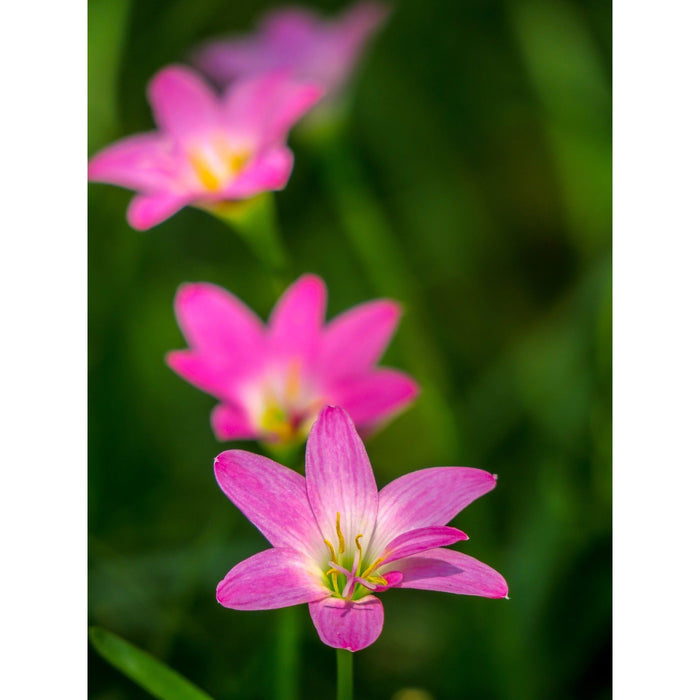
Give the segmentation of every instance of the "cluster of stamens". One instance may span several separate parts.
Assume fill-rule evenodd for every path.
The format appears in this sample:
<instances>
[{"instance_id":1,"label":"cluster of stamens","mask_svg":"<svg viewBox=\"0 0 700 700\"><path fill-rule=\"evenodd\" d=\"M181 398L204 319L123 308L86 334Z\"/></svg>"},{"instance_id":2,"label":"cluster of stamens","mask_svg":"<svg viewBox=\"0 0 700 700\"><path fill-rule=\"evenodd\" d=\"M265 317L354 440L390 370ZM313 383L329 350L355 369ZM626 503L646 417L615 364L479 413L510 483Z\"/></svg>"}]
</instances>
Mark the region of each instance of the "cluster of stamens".
<instances>
[{"instance_id":1,"label":"cluster of stamens","mask_svg":"<svg viewBox=\"0 0 700 700\"><path fill-rule=\"evenodd\" d=\"M340 525L340 515L339 511L336 515L336 529L338 540L338 548L337 553L331 541L325 539L324 541L330 553L329 569L325 572L332 586L334 596L349 600L353 599L357 592L359 598L366 593L362 588L358 589L358 585L369 591L375 591L380 588L388 585L387 580L381 575L374 573L384 560L380 556L363 570L363 553L360 541L364 534L358 534L355 538L355 544L356 548L351 569L349 570L341 565L339 559L346 551L345 540Z\"/></svg>"},{"instance_id":2,"label":"cluster of stamens","mask_svg":"<svg viewBox=\"0 0 700 700\"><path fill-rule=\"evenodd\" d=\"M198 180L205 189L215 192L228 183L228 181L242 170L250 159L250 154L244 150L235 150L223 139L216 139L210 147L193 149L187 156Z\"/></svg>"},{"instance_id":3,"label":"cluster of stamens","mask_svg":"<svg viewBox=\"0 0 700 700\"><path fill-rule=\"evenodd\" d=\"M264 407L259 420L260 427L267 433L273 435L280 443L289 443L310 427L310 423L321 408L322 400L305 401L302 396L302 368L300 362L292 362L287 372L281 392L274 391L269 385L265 390L263 403Z\"/></svg>"}]
</instances>

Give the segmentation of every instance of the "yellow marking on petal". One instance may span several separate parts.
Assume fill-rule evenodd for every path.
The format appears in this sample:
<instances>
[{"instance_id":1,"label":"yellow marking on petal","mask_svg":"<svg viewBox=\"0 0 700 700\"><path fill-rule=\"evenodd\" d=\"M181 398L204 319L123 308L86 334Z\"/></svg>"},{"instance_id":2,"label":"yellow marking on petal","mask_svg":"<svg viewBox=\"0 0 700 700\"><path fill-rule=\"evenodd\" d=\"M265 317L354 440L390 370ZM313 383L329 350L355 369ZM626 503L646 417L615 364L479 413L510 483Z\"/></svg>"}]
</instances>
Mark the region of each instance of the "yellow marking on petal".
<instances>
[{"instance_id":1,"label":"yellow marking on petal","mask_svg":"<svg viewBox=\"0 0 700 700\"><path fill-rule=\"evenodd\" d=\"M340 514L341 513L337 512L336 517L336 528L339 544L338 553L342 555L345 551L345 543L343 535L340 526Z\"/></svg>"},{"instance_id":2,"label":"yellow marking on petal","mask_svg":"<svg viewBox=\"0 0 700 700\"><path fill-rule=\"evenodd\" d=\"M248 162L249 158L249 154L244 152L233 152L229 154L228 163L230 169L232 174L236 174L242 170Z\"/></svg>"},{"instance_id":3,"label":"yellow marking on petal","mask_svg":"<svg viewBox=\"0 0 700 700\"><path fill-rule=\"evenodd\" d=\"M200 152L195 152L189 155L190 162L197 176L204 187L209 190L214 191L219 189L221 182L219 177L215 174L206 158Z\"/></svg>"},{"instance_id":4,"label":"yellow marking on petal","mask_svg":"<svg viewBox=\"0 0 700 700\"><path fill-rule=\"evenodd\" d=\"M217 191L227 182L244 168L250 158L250 153L245 150L234 151L225 139L221 138L213 142L208 142L208 148L202 149L195 149L188 153L188 159L198 179L205 188L211 191Z\"/></svg>"},{"instance_id":5,"label":"yellow marking on petal","mask_svg":"<svg viewBox=\"0 0 700 700\"><path fill-rule=\"evenodd\" d=\"M299 397L301 390L301 383L302 365L300 360L296 358L290 365L287 376L285 390L285 398L290 402L292 402Z\"/></svg>"},{"instance_id":6,"label":"yellow marking on petal","mask_svg":"<svg viewBox=\"0 0 700 700\"><path fill-rule=\"evenodd\" d=\"M295 432L282 407L276 401L268 401L260 419L260 425L262 429L277 436L281 442L289 442L294 438Z\"/></svg>"}]
</instances>

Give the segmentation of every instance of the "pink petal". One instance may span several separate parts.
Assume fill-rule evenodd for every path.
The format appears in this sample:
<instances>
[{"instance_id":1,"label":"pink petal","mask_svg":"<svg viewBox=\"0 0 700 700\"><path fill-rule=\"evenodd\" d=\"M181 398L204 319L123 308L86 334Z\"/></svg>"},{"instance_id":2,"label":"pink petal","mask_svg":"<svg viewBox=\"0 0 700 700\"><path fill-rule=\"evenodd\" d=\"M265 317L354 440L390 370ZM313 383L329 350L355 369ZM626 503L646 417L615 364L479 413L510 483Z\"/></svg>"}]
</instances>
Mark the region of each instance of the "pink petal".
<instances>
[{"instance_id":1,"label":"pink petal","mask_svg":"<svg viewBox=\"0 0 700 700\"><path fill-rule=\"evenodd\" d=\"M322 343L322 353L320 363L324 376L331 380L335 378L358 374L367 370L379 360L395 331L401 312L400 306L395 302L387 300L375 300L352 308L334 319L327 326Z\"/></svg>"},{"instance_id":2,"label":"pink petal","mask_svg":"<svg viewBox=\"0 0 700 700\"><path fill-rule=\"evenodd\" d=\"M177 350L166 354L166 364L177 374L196 387L219 398L226 399L231 399L232 371L228 363L220 361L218 356L211 355L207 356L197 352L188 350Z\"/></svg>"},{"instance_id":3,"label":"pink petal","mask_svg":"<svg viewBox=\"0 0 700 700\"><path fill-rule=\"evenodd\" d=\"M232 182L221 195L221 199L246 199L262 192L280 190L286 186L292 171L294 162L294 157L292 153L287 147L281 146L267 150L246 167Z\"/></svg>"},{"instance_id":4,"label":"pink petal","mask_svg":"<svg viewBox=\"0 0 700 700\"><path fill-rule=\"evenodd\" d=\"M224 97L225 110L227 122L231 127L248 135L260 149L285 143L290 128L322 97L322 89L315 85L290 79L286 72L273 72L258 77L246 78L234 82Z\"/></svg>"},{"instance_id":5,"label":"pink petal","mask_svg":"<svg viewBox=\"0 0 700 700\"><path fill-rule=\"evenodd\" d=\"M463 553L446 549L434 549L394 562L390 569L402 572L404 578L394 587L403 588L411 588L494 598L505 598L508 594L508 586L502 575L487 565Z\"/></svg>"},{"instance_id":6,"label":"pink petal","mask_svg":"<svg viewBox=\"0 0 700 700\"><path fill-rule=\"evenodd\" d=\"M386 547L382 555L384 560L383 565L429 549L446 546L468 539L467 535L459 529L446 526L432 526L417 529L404 533L393 539Z\"/></svg>"},{"instance_id":7,"label":"pink petal","mask_svg":"<svg viewBox=\"0 0 700 700\"><path fill-rule=\"evenodd\" d=\"M465 467L434 467L420 470L404 475L391 482L380 491L376 533L372 546L380 551L394 538L408 531L425 527L446 524L473 501L496 487L496 477L483 470Z\"/></svg>"},{"instance_id":8,"label":"pink petal","mask_svg":"<svg viewBox=\"0 0 700 700\"><path fill-rule=\"evenodd\" d=\"M328 595L328 590L321 584L321 572L314 573L315 564L303 554L292 549L273 548L261 552L245 560L234 567L218 585L216 595L218 602L226 607L238 610L256 610L275 609L318 600Z\"/></svg>"},{"instance_id":9,"label":"pink petal","mask_svg":"<svg viewBox=\"0 0 700 700\"><path fill-rule=\"evenodd\" d=\"M383 606L377 597L370 595L356 601L348 601L338 598L331 597L308 604L312 620L322 641L329 646L344 649L355 652L367 647L376 641L383 628L384 616Z\"/></svg>"},{"instance_id":10,"label":"pink petal","mask_svg":"<svg viewBox=\"0 0 700 700\"><path fill-rule=\"evenodd\" d=\"M337 547L339 540L336 530L336 517L340 513L340 525L344 538L350 542L362 533L368 540L374 530L377 510L377 487L365 448L350 418L343 409L325 406L311 429L306 448L306 477L308 498L323 536Z\"/></svg>"},{"instance_id":11,"label":"pink petal","mask_svg":"<svg viewBox=\"0 0 700 700\"><path fill-rule=\"evenodd\" d=\"M232 440L253 439L258 436L258 431L252 426L247 412L239 406L232 404L219 404L213 410L211 416L211 423L213 431L217 439L221 441Z\"/></svg>"},{"instance_id":12,"label":"pink petal","mask_svg":"<svg viewBox=\"0 0 700 700\"><path fill-rule=\"evenodd\" d=\"M226 495L275 547L290 547L313 555L324 546L307 498L304 478L299 474L265 457L241 450L232 450L221 453L215 460L214 469L217 482Z\"/></svg>"},{"instance_id":13,"label":"pink petal","mask_svg":"<svg viewBox=\"0 0 700 700\"><path fill-rule=\"evenodd\" d=\"M291 285L278 301L271 314L269 324L269 338L270 346L276 357L298 359L305 361L311 360L318 352L321 340L321 330L325 315L327 291L323 280L313 275L304 275Z\"/></svg>"},{"instance_id":14,"label":"pink petal","mask_svg":"<svg viewBox=\"0 0 700 700\"><path fill-rule=\"evenodd\" d=\"M127 210L127 220L132 227L137 230L147 230L169 218L189 203L189 197L178 193L163 191L150 194L141 194L133 197Z\"/></svg>"},{"instance_id":15,"label":"pink petal","mask_svg":"<svg viewBox=\"0 0 700 700\"><path fill-rule=\"evenodd\" d=\"M265 347L264 326L258 317L236 297L220 287L206 283L183 284L178 290L175 301L175 312L181 329L189 344L206 357L211 366L231 371L231 376L246 376L263 361L262 353Z\"/></svg>"},{"instance_id":16,"label":"pink petal","mask_svg":"<svg viewBox=\"0 0 700 700\"><path fill-rule=\"evenodd\" d=\"M220 106L214 93L199 75L191 69L181 66L169 66L158 72L148 86L149 100L153 110L155 120L161 130L180 140L203 134L220 125Z\"/></svg>"},{"instance_id":17,"label":"pink petal","mask_svg":"<svg viewBox=\"0 0 700 700\"><path fill-rule=\"evenodd\" d=\"M377 31L386 20L389 14L389 8L379 3L371 2L359 2L349 8L337 22L337 30L342 39L342 47L349 59L355 60L372 34Z\"/></svg>"},{"instance_id":18,"label":"pink petal","mask_svg":"<svg viewBox=\"0 0 700 700\"><path fill-rule=\"evenodd\" d=\"M357 377L349 378L338 384L328 388L327 393L330 401L344 408L350 415L357 426L363 429L371 429L378 423L384 421L410 404L420 391L414 380L402 372L387 368L377 368Z\"/></svg>"},{"instance_id":19,"label":"pink petal","mask_svg":"<svg viewBox=\"0 0 700 700\"><path fill-rule=\"evenodd\" d=\"M116 142L94 155L88 164L88 180L93 181L104 182L136 190L167 190L172 183L175 166L167 140L157 133L145 133L129 137Z\"/></svg>"},{"instance_id":20,"label":"pink petal","mask_svg":"<svg viewBox=\"0 0 700 700\"><path fill-rule=\"evenodd\" d=\"M385 591L397 586L403 578L403 574L398 571L384 571L382 574L383 578L387 581L387 585L379 585L374 589L374 593L377 593Z\"/></svg>"}]
</instances>

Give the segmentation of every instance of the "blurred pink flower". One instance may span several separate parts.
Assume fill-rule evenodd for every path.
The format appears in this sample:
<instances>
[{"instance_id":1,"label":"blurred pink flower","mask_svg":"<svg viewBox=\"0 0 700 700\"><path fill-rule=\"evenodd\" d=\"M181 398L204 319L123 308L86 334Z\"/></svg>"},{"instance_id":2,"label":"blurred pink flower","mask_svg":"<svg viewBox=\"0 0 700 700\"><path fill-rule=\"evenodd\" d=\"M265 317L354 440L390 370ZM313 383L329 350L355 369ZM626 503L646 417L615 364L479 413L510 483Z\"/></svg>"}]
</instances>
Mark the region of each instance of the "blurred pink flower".
<instances>
[{"instance_id":1,"label":"blurred pink flower","mask_svg":"<svg viewBox=\"0 0 700 700\"><path fill-rule=\"evenodd\" d=\"M378 492L368 455L347 413L339 408L325 407L312 428L306 449L306 478L267 458L237 449L221 453L214 462L215 475L222 490L273 545L233 567L217 587L217 601L235 610L264 610L306 603L321 640L329 646L356 651L373 644L382 630L384 617L382 602L373 594L393 588L412 588L494 598L507 597L507 583L498 572L468 555L442 548L467 538L465 533L446 524L464 508L496 486L496 477L483 470L463 467L438 467L419 470L398 478Z\"/></svg>"},{"instance_id":2,"label":"blurred pink flower","mask_svg":"<svg viewBox=\"0 0 700 700\"><path fill-rule=\"evenodd\" d=\"M171 66L160 71L149 84L148 93L158 130L125 138L100 151L90 161L87 174L90 180L110 183L138 191L128 207L127 218L132 227L139 230L148 229L168 218L185 206L214 207L218 202L247 199L262 192L284 188L291 173L294 157L285 144L289 129L321 96L321 89L315 85L299 83L280 72L236 81L220 99L195 72L185 67Z\"/></svg>"},{"instance_id":3,"label":"blurred pink flower","mask_svg":"<svg viewBox=\"0 0 700 700\"><path fill-rule=\"evenodd\" d=\"M399 304L388 300L371 301L352 308L325 325L326 289L324 282L316 276L305 275L290 286L276 304L267 327L245 304L222 288L208 283L185 284L178 291L175 301L176 316L190 349L169 352L166 361L175 372L197 387L213 395L222 402L212 411L211 424L217 439L258 439L264 442L286 444L304 439L322 406L331 403L343 406L361 429L370 430L410 403L418 393L417 383L398 370L375 366L393 335L400 316Z\"/></svg>"},{"instance_id":4,"label":"blurred pink flower","mask_svg":"<svg viewBox=\"0 0 700 700\"><path fill-rule=\"evenodd\" d=\"M384 22L388 14L387 7L373 2L360 2L350 8L337 18L324 19L307 9L293 7L275 10L263 18L257 34L236 36L204 45L195 56L194 63L218 84L225 85L239 76L261 74L271 70L288 69L299 79L310 80L323 86L328 97L336 96L346 84L370 37Z\"/></svg>"}]
</instances>

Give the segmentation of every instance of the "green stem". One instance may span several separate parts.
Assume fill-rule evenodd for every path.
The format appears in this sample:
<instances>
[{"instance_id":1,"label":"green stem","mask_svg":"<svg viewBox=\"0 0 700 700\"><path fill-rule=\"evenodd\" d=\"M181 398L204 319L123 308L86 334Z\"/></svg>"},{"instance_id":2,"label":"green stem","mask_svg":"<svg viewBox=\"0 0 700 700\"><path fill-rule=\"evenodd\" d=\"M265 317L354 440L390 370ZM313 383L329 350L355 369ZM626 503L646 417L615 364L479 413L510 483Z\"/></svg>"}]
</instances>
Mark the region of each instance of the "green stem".
<instances>
[{"instance_id":1,"label":"green stem","mask_svg":"<svg viewBox=\"0 0 700 700\"><path fill-rule=\"evenodd\" d=\"M300 656L299 651L300 621L298 606L281 609L279 613L279 623L275 651L276 660L274 697L278 700L298 700Z\"/></svg>"},{"instance_id":2,"label":"green stem","mask_svg":"<svg viewBox=\"0 0 700 700\"><path fill-rule=\"evenodd\" d=\"M352 700L353 696L353 653L349 651L341 649L337 649L337 700Z\"/></svg>"},{"instance_id":3,"label":"green stem","mask_svg":"<svg viewBox=\"0 0 700 700\"><path fill-rule=\"evenodd\" d=\"M272 193L264 193L246 201L218 203L206 209L239 234L264 266L273 279L277 292L281 292L288 280L289 270L289 261L279 232L274 199Z\"/></svg>"}]
</instances>

